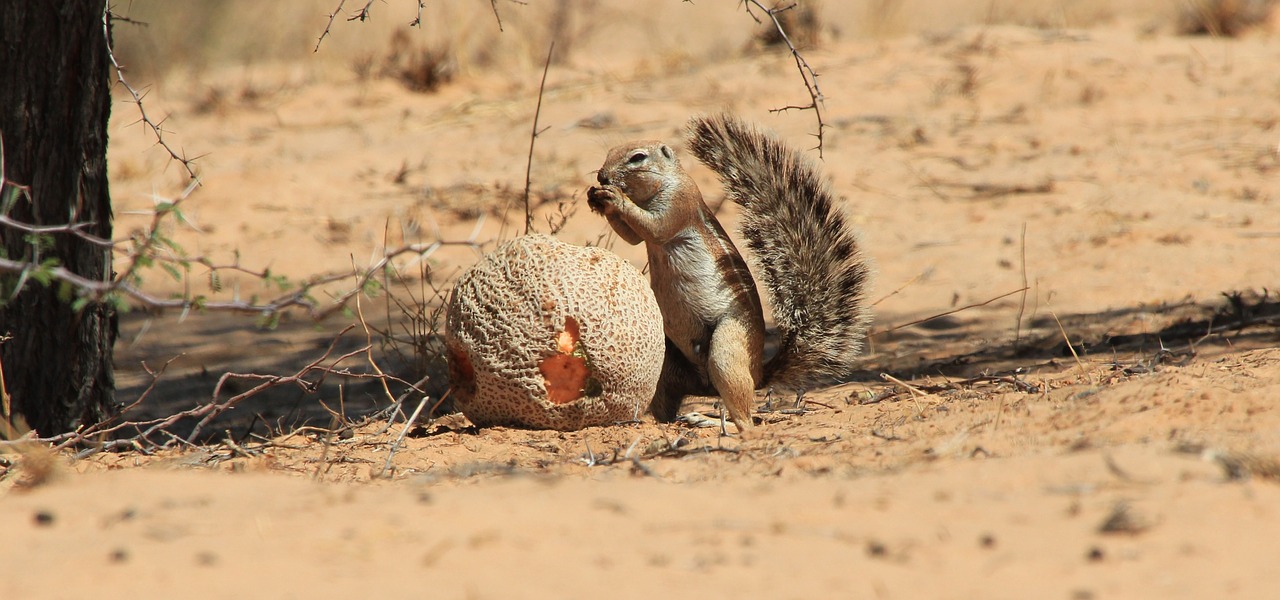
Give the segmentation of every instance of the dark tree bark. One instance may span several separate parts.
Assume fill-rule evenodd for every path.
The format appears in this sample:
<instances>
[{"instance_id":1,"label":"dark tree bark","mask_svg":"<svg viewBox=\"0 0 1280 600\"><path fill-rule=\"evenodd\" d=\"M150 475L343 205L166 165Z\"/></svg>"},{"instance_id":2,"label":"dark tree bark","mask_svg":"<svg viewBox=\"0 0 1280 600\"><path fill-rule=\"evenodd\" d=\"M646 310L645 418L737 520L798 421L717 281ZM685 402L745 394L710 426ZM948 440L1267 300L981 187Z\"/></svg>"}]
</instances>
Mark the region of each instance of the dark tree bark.
<instances>
[{"instance_id":1,"label":"dark tree bark","mask_svg":"<svg viewBox=\"0 0 1280 600\"><path fill-rule=\"evenodd\" d=\"M20 198L7 215L24 223L42 225L91 223L86 232L110 240L113 231L106 166L107 128L110 105L110 78L107 42L103 19L105 0L0 0L0 124L6 180L30 186L30 201ZM57 283L47 287L29 279L13 297L17 276L0 275L0 339L0 364L14 411L41 435L51 435L98 421L115 412L112 351L117 332L116 312L107 304L93 302L77 311ZM63 266L82 276L103 281L112 276L110 251L69 234L55 233L51 247L37 248L23 232L0 226L0 250L11 260L43 260L55 256Z\"/></svg>"}]
</instances>

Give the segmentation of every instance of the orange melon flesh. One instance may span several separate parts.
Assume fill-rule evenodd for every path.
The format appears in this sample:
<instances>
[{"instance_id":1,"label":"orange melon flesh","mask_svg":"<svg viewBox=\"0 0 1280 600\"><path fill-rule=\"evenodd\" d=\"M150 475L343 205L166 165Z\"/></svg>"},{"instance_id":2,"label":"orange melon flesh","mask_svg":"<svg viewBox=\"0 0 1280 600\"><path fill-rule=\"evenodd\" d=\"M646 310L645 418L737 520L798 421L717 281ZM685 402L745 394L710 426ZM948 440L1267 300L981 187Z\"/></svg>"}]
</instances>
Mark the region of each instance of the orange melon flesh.
<instances>
[{"instance_id":1,"label":"orange melon flesh","mask_svg":"<svg viewBox=\"0 0 1280 600\"><path fill-rule=\"evenodd\" d=\"M538 367L543 379L548 398L553 404L564 404L573 402L583 397L583 390L590 374L585 357L574 355L580 336L579 324L572 318L566 318L565 330L556 334L556 353L539 362Z\"/></svg>"}]
</instances>

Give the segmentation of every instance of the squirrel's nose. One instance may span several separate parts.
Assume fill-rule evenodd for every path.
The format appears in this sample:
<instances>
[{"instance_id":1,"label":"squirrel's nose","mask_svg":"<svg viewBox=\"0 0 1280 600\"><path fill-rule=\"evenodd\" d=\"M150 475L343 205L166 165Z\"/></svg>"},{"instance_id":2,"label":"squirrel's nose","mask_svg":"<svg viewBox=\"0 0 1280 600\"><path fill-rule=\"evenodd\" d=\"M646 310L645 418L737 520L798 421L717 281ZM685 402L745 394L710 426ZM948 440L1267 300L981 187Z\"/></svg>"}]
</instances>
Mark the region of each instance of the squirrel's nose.
<instances>
[{"instance_id":1,"label":"squirrel's nose","mask_svg":"<svg viewBox=\"0 0 1280 600\"><path fill-rule=\"evenodd\" d=\"M599 170L601 171L597 171L597 175L596 179L600 185L609 185L609 178L607 174L604 170Z\"/></svg>"}]
</instances>

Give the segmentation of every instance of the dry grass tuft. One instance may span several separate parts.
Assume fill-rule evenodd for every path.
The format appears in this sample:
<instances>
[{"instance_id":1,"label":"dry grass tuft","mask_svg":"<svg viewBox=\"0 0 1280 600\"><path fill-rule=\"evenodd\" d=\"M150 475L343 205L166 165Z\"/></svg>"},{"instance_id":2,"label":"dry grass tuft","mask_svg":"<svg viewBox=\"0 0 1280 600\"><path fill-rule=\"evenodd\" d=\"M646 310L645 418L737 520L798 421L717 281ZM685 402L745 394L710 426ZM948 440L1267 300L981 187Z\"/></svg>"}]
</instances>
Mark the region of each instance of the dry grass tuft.
<instances>
[{"instance_id":1,"label":"dry grass tuft","mask_svg":"<svg viewBox=\"0 0 1280 600\"><path fill-rule=\"evenodd\" d=\"M429 93L452 81L458 70L457 62L451 50L447 46L424 47L413 44L408 33L402 29L396 31L392 36L388 53L383 62L382 75L395 78L411 91Z\"/></svg>"},{"instance_id":2,"label":"dry grass tuft","mask_svg":"<svg viewBox=\"0 0 1280 600\"><path fill-rule=\"evenodd\" d=\"M1180 34L1189 35L1204 35L1236 37L1264 24L1270 19L1280 5L1274 0L1188 0L1181 11L1177 29Z\"/></svg>"},{"instance_id":3,"label":"dry grass tuft","mask_svg":"<svg viewBox=\"0 0 1280 600\"><path fill-rule=\"evenodd\" d=\"M58 456L46 446L35 443L25 443L15 447L20 457L13 464L12 471L16 478L11 482L16 489L31 489L47 483L55 479L58 474ZM0 476L9 474L9 469L0 470Z\"/></svg>"},{"instance_id":4,"label":"dry grass tuft","mask_svg":"<svg viewBox=\"0 0 1280 600\"><path fill-rule=\"evenodd\" d=\"M817 47L820 43L825 27L820 4L814 0L810 0L803 2L787 2L793 6L776 14L777 19L795 47L801 50ZM781 33L771 22L765 19L764 27L755 36L755 41L765 47L782 46L787 45Z\"/></svg>"}]
</instances>

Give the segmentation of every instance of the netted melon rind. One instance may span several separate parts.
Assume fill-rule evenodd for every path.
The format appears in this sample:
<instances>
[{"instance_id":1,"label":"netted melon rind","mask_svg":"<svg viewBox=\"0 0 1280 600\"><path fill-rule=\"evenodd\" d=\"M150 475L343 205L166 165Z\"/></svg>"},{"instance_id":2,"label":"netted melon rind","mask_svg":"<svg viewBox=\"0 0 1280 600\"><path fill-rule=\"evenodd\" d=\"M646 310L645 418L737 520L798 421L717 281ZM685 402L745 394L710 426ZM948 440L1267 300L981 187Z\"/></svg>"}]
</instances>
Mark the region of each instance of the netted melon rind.
<instances>
[{"instance_id":1,"label":"netted melon rind","mask_svg":"<svg viewBox=\"0 0 1280 600\"><path fill-rule=\"evenodd\" d=\"M507 425L546 429L570 430L637 419L652 399L661 369L665 344L660 310L645 278L630 264L604 249L571 245L545 235L530 235L507 242L486 256L461 276L451 295L446 316L446 336L455 405L478 426ZM564 404L554 404L548 398L538 363L556 352L556 334L565 330L566 316L576 319L580 327L580 344L589 357L593 377L599 384L602 393Z\"/></svg>"}]
</instances>

